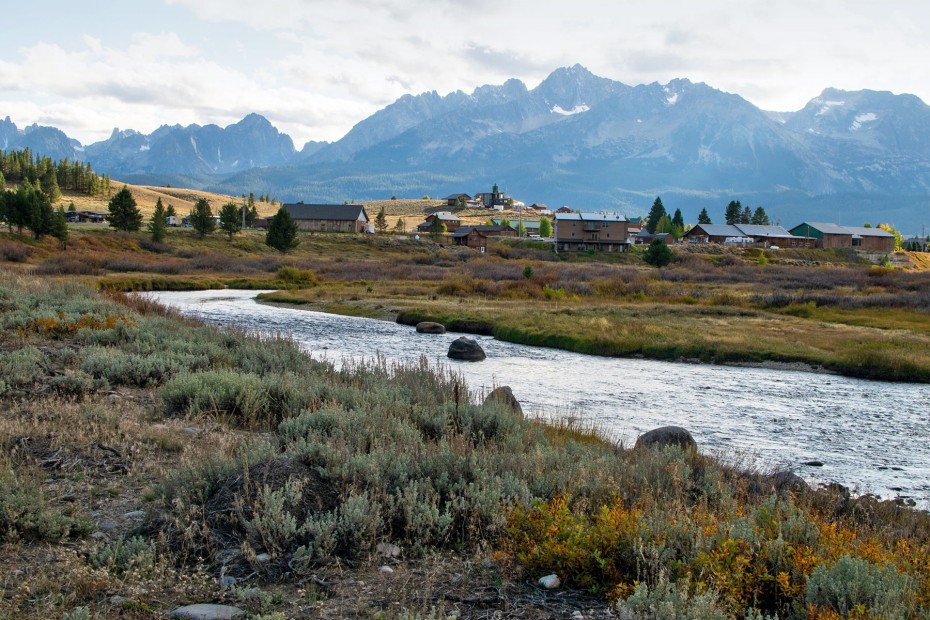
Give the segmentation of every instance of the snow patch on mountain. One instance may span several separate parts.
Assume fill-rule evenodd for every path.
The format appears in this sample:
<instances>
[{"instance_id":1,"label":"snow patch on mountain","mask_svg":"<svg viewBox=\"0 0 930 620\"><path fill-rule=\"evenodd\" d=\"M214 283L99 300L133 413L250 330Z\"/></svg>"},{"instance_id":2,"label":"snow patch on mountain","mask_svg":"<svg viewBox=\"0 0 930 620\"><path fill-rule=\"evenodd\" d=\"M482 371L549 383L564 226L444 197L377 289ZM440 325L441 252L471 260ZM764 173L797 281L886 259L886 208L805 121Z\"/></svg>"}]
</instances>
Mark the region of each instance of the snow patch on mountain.
<instances>
[{"instance_id":1,"label":"snow patch on mountain","mask_svg":"<svg viewBox=\"0 0 930 620\"><path fill-rule=\"evenodd\" d=\"M678 93L674 93L667 97L666 100L667 105L671 106L676 104L677 103L679 94Z\"/></svg>"},{"instance_id":2,"label":"snow patch on mountain","mask_svg":"<svg viewBox=\"0 0 930 620\"><path fill-rule=\"evenodd\" d=\"M836 107L840 107L845 105L845 101L832 100L822 101L822 106L820 110L816 113L816 116L821 116L829 113L832 108Z\"/></svg>"},{"instance_id":3,"label":"snow patch on mountain","mask_svg":"<svg viewBox=\"0 0 930 620\"><path fill-rule=\"evenodd\" d=\"M854 120L850 126L850 130L853 131L860 129L864 123L874 122L874 121L878 120L878 116L875 114L870 112L868 113L860 114L856 116Z\"/></svg>"},{"instance_id":4,"label":"snow patch on mountain","mask_svg":"<svg viewBox=\"0 0 930 620\"><path fill-rule=\"evenodd\" d=\"M569 116L589 111L590 107L585 104L580 104L569 110L564 110L560 105L555 105L551 108L551 112L561 115L565 116Z\"/></svg>"}]
</instances>

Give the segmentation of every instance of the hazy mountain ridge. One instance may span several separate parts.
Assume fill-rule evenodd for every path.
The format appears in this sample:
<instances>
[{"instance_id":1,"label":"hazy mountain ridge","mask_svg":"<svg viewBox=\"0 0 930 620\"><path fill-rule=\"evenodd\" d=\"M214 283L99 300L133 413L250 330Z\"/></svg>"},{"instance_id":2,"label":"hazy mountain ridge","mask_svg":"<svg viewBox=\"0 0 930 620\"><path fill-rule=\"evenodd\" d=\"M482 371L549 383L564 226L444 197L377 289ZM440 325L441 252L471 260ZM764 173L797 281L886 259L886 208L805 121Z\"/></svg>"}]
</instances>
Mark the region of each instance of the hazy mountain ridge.
<instances>
[{"instance_id":1,"label":"hazy mountain ridge","mask_svg":"<svg viewBox=\"0 0 930 620\"><path fill-rule=\"evenodd\" d=\"M333 201L374 199L390 195L441 195L484 190L494 182L519 199L593 209L617 209L633 214L645 212L656 194L676 197L687 219L707 205L718 211L734 196L788 220L798 217L838 219L810 211L832 209L841 200L847 221L885 216L903 226L917 226L925 214L930 183L930 108L915 96L865 90L852 92L828 88L797 112L765 112L739 96L686 80L631 86L597 76L579 65L556 70L533 90L518 80L478 87L471 93L406 95L354 126L343 138L333 143L309 142L298 152L289 138L256 113L231 126L163 126L148 136L131 131L115 131L108 140L84 147L49 127L20 131L8 120L0 123L0 146L15 148L25 145L45 154L90 160L97 171L150 183L186 181L212 190L235 194L253 190L288 200ZM889 205L874 214L875 204Z\"/></svg>"}]
</instances>

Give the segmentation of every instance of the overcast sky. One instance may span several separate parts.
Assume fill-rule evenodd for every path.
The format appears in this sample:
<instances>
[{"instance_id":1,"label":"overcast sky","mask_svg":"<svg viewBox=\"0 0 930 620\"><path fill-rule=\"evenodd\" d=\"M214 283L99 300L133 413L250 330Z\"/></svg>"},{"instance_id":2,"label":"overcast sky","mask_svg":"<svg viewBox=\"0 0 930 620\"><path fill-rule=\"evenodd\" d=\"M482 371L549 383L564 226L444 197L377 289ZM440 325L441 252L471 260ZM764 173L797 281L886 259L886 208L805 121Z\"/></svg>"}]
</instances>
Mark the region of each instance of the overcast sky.
<instances>
[{"instance_id":1,"label":"overcast sky","mask_svg":"<svg viewBox=\"0 0 930 620\"><path fill-rule=\"evenodd\" d=\"M140 3L111 0L18 2L4 9L0 32L0 118L8 115L20 128L33 123L57 126L84 144L106 138L114 127L150 132L162 124L231 124L253 111L264 115L280 130L291 135L298 149L308 140L336 140L355 124L406 93L467 91L516 76L532 88L556 68L580 63L596 74L632 85L682 77L737 94L766 110L797 110L828 86L853 90L865 88L915 94L930 102L930 3L922 0L699 0L341 0L148 0Z\"/></svg>"}]
</instances>

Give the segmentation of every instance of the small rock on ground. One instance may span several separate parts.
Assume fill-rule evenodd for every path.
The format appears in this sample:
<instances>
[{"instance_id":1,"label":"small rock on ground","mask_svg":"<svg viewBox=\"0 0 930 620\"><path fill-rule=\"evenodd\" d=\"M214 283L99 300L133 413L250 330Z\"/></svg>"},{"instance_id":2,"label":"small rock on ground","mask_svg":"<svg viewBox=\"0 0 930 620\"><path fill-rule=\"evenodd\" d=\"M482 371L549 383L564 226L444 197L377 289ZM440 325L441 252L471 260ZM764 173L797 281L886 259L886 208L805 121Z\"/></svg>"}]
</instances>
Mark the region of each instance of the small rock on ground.
<instances>
[{"instance_id":1,"label":"small rock on ground","mask_svg":"<svg viewBox=\"0 0 930 620\"><path fill-rule=\"evenodd\" d=\"M195 604L178 608L170 613L171 617L186 620L232 620L236 618L244 618L247 612L239 608L227 605L207 604Z\"/></svg>"},{"instance_id":2,"label":"small rock on ground","mask_svg":"<svg viewBox=\"0 0 930 620\"><path fill-rule=\"evenodd\" d=\"M556 574L550 574L539 579L539 584L547 589L554 589L560 587L560 580Z\"/></svg>"}]
</instances>

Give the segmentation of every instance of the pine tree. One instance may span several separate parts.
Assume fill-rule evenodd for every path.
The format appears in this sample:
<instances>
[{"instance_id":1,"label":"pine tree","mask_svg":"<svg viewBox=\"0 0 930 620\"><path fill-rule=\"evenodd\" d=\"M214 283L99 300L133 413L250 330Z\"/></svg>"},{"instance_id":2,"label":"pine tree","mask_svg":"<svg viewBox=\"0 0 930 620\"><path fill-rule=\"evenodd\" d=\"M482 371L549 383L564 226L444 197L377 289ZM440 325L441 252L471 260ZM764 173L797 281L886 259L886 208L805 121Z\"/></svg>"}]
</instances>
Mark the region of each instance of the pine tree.
<instances>
[{"instance_id":1,"label":"pine tree","mask_svg":"<svg viewBox=\"0 0 930 620\"><path fill-rule=\"evenodd\" d=\"M43 192L48 197L51 202L57 201L62 196L60 189L56 169L53 164L51 159L46 159L46 165L44 173L42 177L42 184Z\"/></svg>"},{"instance_id":2,"label":"pine tree","mask_svg":"<svg viewBox=\"0 0 930 620\"><path fill-rule=\"evenodd\" d=\"M66 250L69 236L69 232L67 224L67 218L63 207L59 206L52 219L50 230L50 234L58 240L60 250Z\"/></svg>"},{"instance_id":3,"label":"pine tree","mask_svg":"<svg viewBox=\"0 0 930 620\"><path fill-rule=\"evenodd\" d=\"M109 216L108 218L110 226L118 230L133 232L138 231L141 227L143 217L130 190L124 185L113 197L108 204Z\"/></svg>"},{"instance_id":4,"label":"pine tree","mask_svg":"<svg viewBox=\"0 0 930 620\"><path fill-rule=\"evenodd\" d=\"M666 211L660 197L657 197L654 202L647 218L646 230L651 234L655 234L658 224L662 217L667 215Z\"/></svg>"},{"instance_id":5,"label":"pine tree","mask_svg":"<svg viewBox=\"0 0 930 620\"><path fill-rule=\"evenodd\" d=\"M396 223L394 227L394 231L398 233L404 233L406 230L406 226L404 218L399 218Z\"/></svg>"},{"instance_id":6,"label":"pine tree","mask_svg":"<svg viewBox=\"0 0 930 620\"><path fill-rule=\"evenodd\" d=\"M241 231L242 226L241 222L243 213L239 206L231 202L224 204L220 211L220 229L227 233L228 237L228 241L232 241L233 235Z\"/></svg>"},{"instance_id":7,"label":"pine tree","mask_svg":"<svg viewBox=\"0 0 930 620\"><path fill-rule=\"evenodd\" d=\"M653 234L667 234L671 233L674 234L675 228L671 218L669 218L668 214L664 214L660 219L656 225L655 230Z\"/></svg>"},{"instance_id":8,"label":"pine tree","mask_svg":"<svg viewBox=\"0 0 930 620\"><path fill-rule=\"evenodd\" d=\"M177 213L175 209L171 203L169 203L166 209L165 214L166 219L169 218L175 218L177 217Z\"/></svg>"},{"instance_id":9,"label":"pine tree","mask_svg":"<svg viewBox=\"0 0 930 620\"><path fill-rule=\"evenodd\" d=\"M203 198L199 198L195 204L190 214L191 227L197 232L200 239L203 239L208 234L212 233L216 227L216 223L213 217L212 211L207 200Z\"/></svg>"},{"instance_id":10,"label":"pine tree","mask_svg":"<svg viewBox=\"0 0 930 620\"><path fill-rule=\"evenodd\" d=\"M750 224L752 219L752 212L749 206L747 205L742 212L740 216L739 223L742 224Z\"/></svg>"},{"instance_id":11,"label":"pine tree","mask_svg":"<svg viewBox=\"0 0 930 620\"><path fill-rule=\"evenodd\" d=\"M384 233L387 231L388 225L386 218L385 210L383 205L380 210L375 219L375 226L376 230L380 233Z\"/></svg>"},{"instance_id":12,"label":"pine tree","mask_svg":"<svg viewBox=\"0 0 930 620\"><path fill-rule=\"evenodd\" d=\"M258 219L258 214L256 206L255 207L254 202L251 206L246 209L246 214L245 219L247 228L253 228L257 219Z\"/></svg>"},{"instance_id":13,"label":"pine tree","mask_svg":"<svg viewBox=\"0 0 930 620\"><path fill-rule=\"evenodd\" d=\"M676 229L683 230L685 225L682 214L680 209L676 209L676 210L672 218L672 223Z\"/></svg>"},{"instance_id":14,"label":"pine tree","mask_svg":"<svg viewBox=\"0 0 930 620\"><path fill-rule=\"evenodd\" d=\"M709 216L706 210L706 208L702 208L701 212L699 213L698 220L698 224L712 224L711 218Z\"/></svg>"},{"instance_id":15,"label":"pine tree","mask_svg":"<svg viewBox=\"0 0 930 620\"><path fill-rule=\"evenodd\" d=\"M643 256L644 260L649 264L659 268L663 267L669 264L673 257L672 251L662 238L656 237L651 242Z\"/></svg>"},{"instance_id":16,"label":"pine tree","mask_svg":"<svg viewBox=\"0 0 930 620\"><path fill-rule=\"evenodd\" d=\"M725 215L725 220L726 224L730 225L739 223L742 213L742 206L739 200L731 201L726 208Z\"/></svg>"},{"instance_id":17,"label":"pine tree","mask_svg":"<svg viewBox=\"0 0 930 620\"><path fill-rule=\"evenodd\" d=\"M294 248L299 244L298 233L299 229L297 224L293 219L290 213L282 206L276 214L271 218L266 235L266 244L276 249L282 253Z\"/></svg>"},{"instance_id":18,"label":"pine tree","mask_svg":"<svg viewBox=\"0 0 930 620\"><path fill-rule=\"evenodd\" d=\"M152 242L162 243L166 235L167 229L167 218L166 211L163 205L161 198L158 198L154 211L148 224L148 229L151 235Z\"/></svg>"},{"instance_id":19,"label":"pine tree","mask_svg":"<svg viewBox=\"0 0 930 620\"><path fill-rule=\"evenodd\" d=\"M770 225L770 220L766 213L762 207L758 207L753 214L751 220L751 224L758 225Z\"/></svg>"},{"instance_id":20,"label":"pine tree","mask_svg":"<svg viewBox=\"0 0 930 620\"><path fill-rule=\"evenodd\" d=\"M439 218L434 216L434 217L430 224L429 229L430 234L435 238L446 232L446 227Z\"/></svg>"},{"instance_id":21,"label":"pine tree","mask_svg":"<svg viewBox=\"0 0 930 620\"><path fill-rule=\"evenodd\" d=\"M32 232L35 239L40 239L46 234L52 232L55 216L55 212L52 208L49 198L42 192L34 187L28 195L28 219L27 224Z\"/></svg>"}]
</instances>

